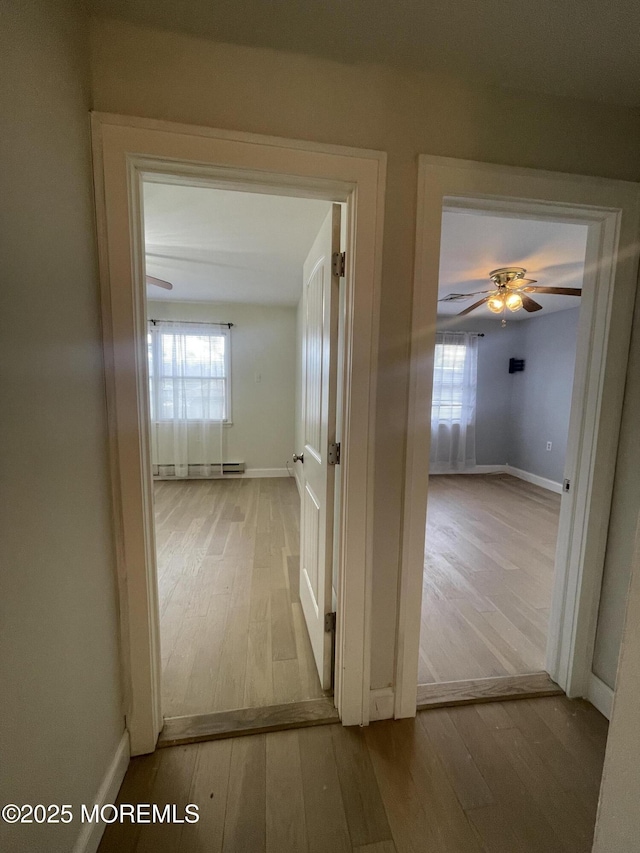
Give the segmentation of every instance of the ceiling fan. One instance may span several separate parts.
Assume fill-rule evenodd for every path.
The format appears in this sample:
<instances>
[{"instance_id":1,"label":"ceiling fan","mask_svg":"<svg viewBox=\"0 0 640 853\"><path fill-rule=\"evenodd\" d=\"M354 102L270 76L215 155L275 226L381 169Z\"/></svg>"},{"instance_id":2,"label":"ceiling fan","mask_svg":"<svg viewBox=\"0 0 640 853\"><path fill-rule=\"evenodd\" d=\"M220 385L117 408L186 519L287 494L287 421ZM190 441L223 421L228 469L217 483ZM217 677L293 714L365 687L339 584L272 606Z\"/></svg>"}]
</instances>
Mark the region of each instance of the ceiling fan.
<instances>
[{"instance_id":1,"label":"ceiling fan","mask_svg":"<svg viewBox=\"0 0 640 853\"><path fill-rule=\"evenodd\" d=\"M147 274L146 277L146 281L147 285L151 285L160 287L167 290L173 290L173 284L167 281Z\"/></svg>"},{"instance_id":2,"label":"ceiling fan","mask_svg":"<svg viewBox=\"0 0 640 853\"><path fill-rule=\"evenodd\" d=\"M535 286L535 280L525 278L526 269L519 267L507 267L494 270L488 275L494 286L486 290L463 294L451 293L438 301L443 302L462 301L476 295L485 294L483 298L461 311L457 316L465 316L486 303L489 310L496 314L503 313L502 326L506 325L505 313L507 309L514 313L522 308L526 311L531 313L541 310L542 306L527 294L532 293L539 293L580 297L582 293L582 288L574 288Z\"/></svg>"}]
</instances>

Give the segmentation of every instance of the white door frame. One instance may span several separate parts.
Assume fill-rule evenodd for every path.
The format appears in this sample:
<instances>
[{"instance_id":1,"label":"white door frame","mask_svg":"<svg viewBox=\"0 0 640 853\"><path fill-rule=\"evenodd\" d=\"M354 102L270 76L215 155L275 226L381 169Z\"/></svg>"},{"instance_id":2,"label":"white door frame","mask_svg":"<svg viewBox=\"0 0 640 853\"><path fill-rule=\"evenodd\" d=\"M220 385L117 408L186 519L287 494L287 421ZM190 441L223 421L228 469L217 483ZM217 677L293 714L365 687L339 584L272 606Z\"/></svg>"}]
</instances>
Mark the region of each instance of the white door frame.
<instances>
[{"instance_id":1,"label":"white door frame","mask_svg":"<svg viewBox=\"0 0 640 853\"><path fill-rule=\"evenodd\" d=\"M162 175L182 184L192 181L230 189L273 192L345 202L348 208L342 453L340 471L342 502L338 547L339 577L337 622L335 703L344 725L366 724L369 718L372 531L372 480L376 361L386 157L384 153L128 117L93 113L92 130L112 482L116 536L122 660L127 722L133 755L153 751L161 728L159 623L148 426L144 267L141 182L144 176Z\"/></svg>"},{"instance_id":2,"label":"white door frame","mask_svg":"<svg viewBox=\"0 0 640 853\"><path fill-rule=\"evenodd\" d=\"M544 218L589 225L586 266L581 307L565 476L571 480L571 492L563 496L546 666L550 675L571 697L587 695L591 668L623 399L638 268L639 203L640 187L633 183L429 156L420 156L405 494L405 505L397 644L395 717L415 715L419 648L430 441L430 416L437 305L442 209L462 209L491 214Z\"/></svg>"}]
</instances>

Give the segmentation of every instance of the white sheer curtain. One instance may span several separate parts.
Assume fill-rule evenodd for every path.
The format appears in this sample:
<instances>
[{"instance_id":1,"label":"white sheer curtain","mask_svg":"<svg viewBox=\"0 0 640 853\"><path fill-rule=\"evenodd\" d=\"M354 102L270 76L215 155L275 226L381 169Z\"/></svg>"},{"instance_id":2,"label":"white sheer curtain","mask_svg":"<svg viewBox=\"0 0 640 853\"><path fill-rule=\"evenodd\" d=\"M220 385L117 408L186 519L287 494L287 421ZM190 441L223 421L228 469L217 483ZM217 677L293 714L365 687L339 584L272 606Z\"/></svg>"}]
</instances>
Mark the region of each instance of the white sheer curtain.
<instances>
[{"instance_id":1,"label":"white sheer curtain","mask_svg":"<svg viewBox=\"0 0 640 853\"><path fill-rule=\"evenodd\" d=\"M150 321L148 333L148 343L153 474L157 476L174 476L180 478L195 476L209 477L216 473L223 474L223 427L228 418L228 400L229 328L205 323L183 323L175 321Z\"/></svg>"},{"instance_id":2,"label":"white sheer curtain","mask_svg":"<svg viewBox=\"0 0 640 853\"><path fill-rule=\"evenodd\" d=\"M475 437L478 335L473 333L459 332L438 332L436 336L431 422L431 440L430 473L443 473L468 470L476 465Z\"/></svg>"}]
</instances>

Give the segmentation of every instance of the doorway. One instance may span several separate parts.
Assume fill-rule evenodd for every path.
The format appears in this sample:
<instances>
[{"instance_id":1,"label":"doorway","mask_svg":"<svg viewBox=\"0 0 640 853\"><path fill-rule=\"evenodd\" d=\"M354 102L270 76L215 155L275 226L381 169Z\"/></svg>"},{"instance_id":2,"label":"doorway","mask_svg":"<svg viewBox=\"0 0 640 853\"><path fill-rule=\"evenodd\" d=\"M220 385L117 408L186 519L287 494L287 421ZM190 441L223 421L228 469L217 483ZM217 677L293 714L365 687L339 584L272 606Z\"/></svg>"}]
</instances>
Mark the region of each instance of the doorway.
<instances>
[{"instance_id":1,"label":"doorway","mask_svg":"<svg viewBox=\"0 0 640 853\"><path fill-rule=\"evenodd\" d=\"M365 486L371 475L370 439L374 424L375 358L375 324L379 290L385 154L114 116L93 116L94 155L107 371L111 453L118 552L122 647L126 698L126 716L133 755L153 751L162 726L160 637L153 524L152 457L148 427L147 342L142 188L144 181L162 175L162 182L183 185L205 182L218 189L323 200L346 205L344 277L344 336L339 348L349 356L338 360L341 372L340 500L333 546L338 584L335 623L335 683L333 701L343 725L368 723L370 697L369 676L372 510L372 494ZM334 531L314 485L310 484L318 509L311 532ZM330 451L325 420L320 431L321 448L310 443L311 449L325 461ZM314 630L325 629L325 615L319 607ZM330 636L315 644L325 649L332 642ZM333 567L324 565L325 577L331 577ZM326 370L316 387L325 388ZM311 570L311 586L321 575ZM355 364L359 372L357 380L352 376ZM324 601L331 614L330 596Z\"/></svg>"},{"instance_id":2,"label":"doorway","mask_svg":"<svg viewBox=\"0 0 640 853\"><path fill-rule=\"evenodd\" d=\"M332 256L341 252L342 208L328 201L165 182L159 174L143 181L150 428L160 626L162 711L166 727L170 719L327 699L332 693L333 631L318 631L316 612L325 615L338 607L332 582L334 498L337 466L327 464L318 448L341 432L336 422L338 309L331 298L339 302L340 276L332 271ZM301 502L310 493L323 513L319 521L311 515L300 529ZM315 367L323 341L313 324L325 330L326 374L317 377ZM326 423L327 437L314 439L315 419ZM336 714L328 701L326 714Z\"/></svg>"},{"instance_id":3,"label":"doorway","mask_svg":"<svg viewBox=\"0 0 640 853\"><path fill-rule=\"evenodd\" d=\"M564 469L554 575L543 670L533 675L514 675L504 691L504 675L448 682L451 701L471 701L510 695L534 695L561 688L571 697L590 696L592 653L605 550L631 320L637 270L638 192L633 184L424 156L420 162L419 205L415 280L405 519L398 642L396 717L416 712L422 591L425 560L425 526L431 446L431 422L443 221L443 212L455 211L494 217L536 220L587 228L582 294L576 342L575 372L568 431L569 439ZM528 604L531 609L536 590L529 582ZM552 549L538 537L536 546L546 548L548 561ZM473 529L473 520L462 523L466 532ZM522 609L511 618L521 621ZM528 609L529 622L537 617ZM487 288L466 288L464 293ZM547 540L552 525L546 524ZM487 338L477 341L478 349Z\"/></svg>"},{"instance_id":4,"label":"doorway","mask_svg":"<svg viewBox=\"0 0 640 853\"><path fill-rule=\"evenodd\" d=\"M430 456L418 682L419 695L434 695L438 684L499 678L503 691L511 689L508 678L545 672L548 628L554 581L554 568L567 449L580 308L585 269L588 229L587 225L486 211L443 209L431 413Z\"/></svg>"}]
</instances>

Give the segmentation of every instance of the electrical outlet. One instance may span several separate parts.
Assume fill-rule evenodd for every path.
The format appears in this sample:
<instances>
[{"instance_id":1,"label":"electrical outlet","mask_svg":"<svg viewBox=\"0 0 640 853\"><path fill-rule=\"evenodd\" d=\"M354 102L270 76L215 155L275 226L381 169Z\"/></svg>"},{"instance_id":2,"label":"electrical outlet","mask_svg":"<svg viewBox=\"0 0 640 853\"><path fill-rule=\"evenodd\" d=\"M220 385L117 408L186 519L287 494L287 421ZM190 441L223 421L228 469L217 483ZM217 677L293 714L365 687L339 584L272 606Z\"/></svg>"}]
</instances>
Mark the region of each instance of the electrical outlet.
<instances>
[{"instance_id":1,"label":"electrical outlet","mask_svg":"<svg viewBox=\"0 0 640 853\"><path fill-rule=\"evenodd\" d=\"M546 449L547 451L551 451L552 449L552 443L551 441L547 441L546 444Z\"/></svg>"}]
</instances>

